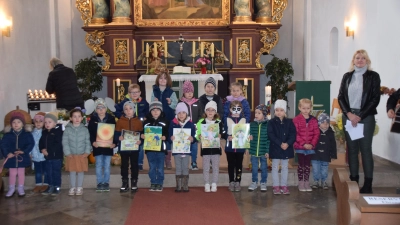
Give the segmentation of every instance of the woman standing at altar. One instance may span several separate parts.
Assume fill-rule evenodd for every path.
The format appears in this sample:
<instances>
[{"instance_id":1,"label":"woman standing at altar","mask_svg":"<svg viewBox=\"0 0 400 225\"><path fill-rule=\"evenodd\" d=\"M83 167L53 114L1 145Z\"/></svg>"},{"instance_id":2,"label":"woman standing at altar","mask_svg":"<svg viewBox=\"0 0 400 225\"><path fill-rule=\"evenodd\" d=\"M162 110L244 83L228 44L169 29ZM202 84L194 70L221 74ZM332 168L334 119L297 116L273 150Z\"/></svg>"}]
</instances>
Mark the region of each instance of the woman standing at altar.
<instances>
[{"instance_id":1,"label":"woman standing at altar","mask_svg":"<svg viewBox=\"0 0 400 225\"><path fill-rule=\"evenodd\" d=\"M343 112L343 121L349 120L352 126L356 127L359 123L364 125L363 133L364 137L356 140L351 139L348 132L345 132L348 151L348 160L350 172L350 179L358 183L359 179L359 163L358 154L361 152L364 175L364 184L359 193L372 193L372 187L374 163L372 153L372 140L376 122L375 119L376 109L380 101L380 75L371 69L371 60L365 50L359 50L354 53L350 67L350 71L343 76L339 92L338 99L341 108Z\"/></svg>"}]
</instances>

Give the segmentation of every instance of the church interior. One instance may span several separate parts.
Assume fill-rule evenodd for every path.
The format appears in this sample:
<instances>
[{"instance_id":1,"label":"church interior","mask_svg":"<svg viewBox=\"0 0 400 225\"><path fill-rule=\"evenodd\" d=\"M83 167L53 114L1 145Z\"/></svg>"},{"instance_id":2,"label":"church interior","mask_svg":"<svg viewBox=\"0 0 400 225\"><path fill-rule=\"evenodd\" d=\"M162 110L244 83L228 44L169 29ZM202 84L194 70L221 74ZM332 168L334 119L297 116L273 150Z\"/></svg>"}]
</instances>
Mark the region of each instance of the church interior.
<instances>
[{"instance_id":1,"label":"church interior","mask_svg":"<svg viewBox=\"0 0 400 225\"><path fill-rule=\"evenodd\" d=\"M183 81L193 81L195 97L203 96L206 79L213 77L216 81L216 94L223 99L230 95L229 85L234 81L243 85L242 91L249 104L253 121L257 105L264 104L270 109L269 120L275 116L273 110L275 100L283 98L287 101L287 118L293 118L299 114L298 103L301 98L310 98L313 104L312 112L317 118L323 111L331 116L331 127L338 127L342 111L337 100L343 76L353 64L353 53L364 48L370 57L372 70L380 74L381 88L400 89L400 79L400 46L399 41L400 1L394 0L377 1L373 0L153 0L42 0L37 1L15 0L0 0L0 130L9 124L4 118L9 112L18 108L33 116L38 111L48 112L56 110L55 96L37 97L37 90L44 91L50 70L49 60L54 57L59 58L64 65L73 69L84 59L95 55L101 63L102 85L90 95L102 98L108 97L118 104L128 93L129 85L137 83L144 98L150 103L157 70L161 67L167 68L172 78L172 89L180 99L183 93ZM300 192L297 188L297 159L290 160L287 182L291 195L273 195L272 174L268 171L267 192L256 191L250 192L247 188L252 182L250 157L245 155L243 160L242 189L238 192L229 192L228 163L224 152L221 156L217 193L203 193L203 170L190 171L190 193L174 193L175 167L165 171L164 191L148 198L156 198L163 212L153 211L152 200L146 201L149 184L149 164L144 160L144 170L139 172L138 189L136 193L120 193L120 166L111 166L110 193L97 193L95 165L90 166L85 175L83 196L67 196L69 173L62 172L62 190L59 196L42 196L30 191L34 188L34 173L27 174L25 180L26 197L3 198L8 186L8 177L3 172L0 201L0 217L3 224L219 224L320 224L396 224L400 217L400 134L390 130L396 120L388 118L386 103L390 95L382 93L375 117L376 125L372 146L374 165L373 195L359 193L358 183L349 179L348 156L344 137L337 139L337 157L329 166L327 190L315 189L311 192ZM292 71L290 81L276 78L265 71L276 59L286 60ZM393 203L369 204L365 196L390 199ZM220 193L233 201L231 205L224 204L224 198L211 196ZM283 96L276 91L282 82L285 89ZM363 168L360 162L360 187L364 178ZM203 160L199 153L198 164Z\"/></svg>"}]
</instances>

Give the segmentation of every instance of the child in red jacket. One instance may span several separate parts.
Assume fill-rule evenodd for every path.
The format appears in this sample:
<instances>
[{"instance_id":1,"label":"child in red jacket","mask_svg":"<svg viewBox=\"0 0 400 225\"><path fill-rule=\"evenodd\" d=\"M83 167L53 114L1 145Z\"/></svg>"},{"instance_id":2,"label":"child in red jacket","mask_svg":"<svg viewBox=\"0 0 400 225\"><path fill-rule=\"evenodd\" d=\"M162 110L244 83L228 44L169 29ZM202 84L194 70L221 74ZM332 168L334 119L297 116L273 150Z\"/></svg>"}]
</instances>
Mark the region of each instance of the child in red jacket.
<instances>
[{"instance_id":1,"label":"child in red jacket","mask_svg":"<svg viewBox=\"0 0 400 225\"><path fill-rule=\"evenodd\" d=\"M294 144L294 148L296 153L298 157L298 181L299 179L298 187L299 191L312 191L309 182L310 169L311 161L311 155L315 154L314 150L317 144L319 137L320 133L317 119L310 114L312 107L312 101L306 98L304 98L299 101L298 107L301 113L292 120L296 128L296 140Z\"/></svg>"}]
</instances>

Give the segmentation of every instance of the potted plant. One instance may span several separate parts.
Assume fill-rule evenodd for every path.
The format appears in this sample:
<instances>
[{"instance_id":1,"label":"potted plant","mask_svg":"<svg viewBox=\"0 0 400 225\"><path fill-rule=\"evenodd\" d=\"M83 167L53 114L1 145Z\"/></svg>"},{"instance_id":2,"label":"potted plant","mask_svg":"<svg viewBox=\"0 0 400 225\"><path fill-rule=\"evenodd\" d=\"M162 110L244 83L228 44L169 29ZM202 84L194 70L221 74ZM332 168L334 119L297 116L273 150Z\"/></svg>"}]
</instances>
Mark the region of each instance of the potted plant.
<instances>
[{"instance_id":1,"label":"potted plant","mask_svg":"<svg viewBox=\"0 0 400 225\"><path fill-rule=\"evenodd\" d=\"M288 91L288 85L292 80L292 76L294 75L294 71L292 66L289 62L287 58L281 59L272 54L273 58L265 67L265 72L266 76L270 79L267 84L267 85L271 86L272 92L271 98L273 103L278 99L282 99L287 100L286 94Z\"/></svg>"},{"instance_id":2,"label":"potted plant","mask_svg":"<svg viewBox=\"0 0 400 225\"><path fill-rule=\"evenodd\" d=\"M103 78L101 73L102 71L102 62L98 60L96 56L92 56L88 58L81 59L75 67L75 72L77 76L78 87L82 93L83 99L85 101L92 98L92 93L102 90Z\"/></svg>"}]
</instances>

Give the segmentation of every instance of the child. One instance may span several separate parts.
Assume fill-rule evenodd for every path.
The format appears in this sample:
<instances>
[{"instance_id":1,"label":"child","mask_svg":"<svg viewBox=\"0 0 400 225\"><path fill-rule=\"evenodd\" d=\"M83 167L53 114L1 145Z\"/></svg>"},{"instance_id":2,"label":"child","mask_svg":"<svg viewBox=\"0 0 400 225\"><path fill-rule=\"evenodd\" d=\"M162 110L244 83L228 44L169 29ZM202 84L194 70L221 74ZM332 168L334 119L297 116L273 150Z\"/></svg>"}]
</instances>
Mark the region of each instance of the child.
<instances>
[{"instance_id":1,"label":"child","mask_svg":"<svg viewBox=\"0 0 400 225\"><path fill-rule=\"evenodd\" d=\"M217 192L217 186L219 170L219 165L221 152L221 148L201 148L201 155L203 158L203 173L205 184L205 192ZM200 142L201 138L202 131L201 124L219 124L218 138L221 138L222 134L224 134L224 127L222 122L219 118L217 111L217 103L213 101L209 101L205 106L205 114L203 114L203 118L198 121L197 126L197 130L196 137ZM209 172L210 168L210 161L212 164L212 183L210 188Z\"/></svg>"},{"instance_id":2,"label":"child","mask_svg":"<svg viewBox=\"0 0 400 225\"><path fill-rule=\"evenodd\" d=\"M205 84L204 89L205 87L205 94L199 97L199 102L201 110L202 111L206 110L205 109L206 104L211 101L214 101L217 105L217 111L218 115L224 115L224 112L222 100L216 93L215 95L216 86L216 82L214 78L210 77L206 80Z\"/></svg>"},{"instance_id":3,"label":"child","mask_svg":"<svg viewBox=\"0 0 400 225\"><path fill-rule=\"evenodd\" d=\"M228 163L229 185L229 191L236 191L238 192L242 190L240 185L242 172L242 168L243 158L245 150L244 148L239 148L233 149L232 146L233 124L246 124L246 119L242 110L242 105L240 101L233 100L235 101L229 102L230 105L228 109L230 112L229 116L224 120L224 128L227 133L227 143L225 149L225 151ZM236 171L236 176L234 175Z\"/></svg>"},{"instance_id":4,"label":"child","mask_svg":"<svg viewBox=\"0 0 400 225\"><path fill-rule=\"evenodd\" d=\"M70 189L68 194L71 196L74 195L83 195L83 184L84 172L88 172L88 162L87 157L91 152L90 135L88 130L82 122L83 118L83 112L79 108L75 108L70 111L70 122L66 126L63 135L62 139L63 151L66 158L65 169L70 172ZM77 185L76 184L76 179L78 180Z\"/></svg>"},{"instance_id":5,"label":"child","mask_svg":"<svg viewBox=\"0 0 400 225\"><path fill-rule=\"evenodd\" d=\"M286 118L287 101L283 100L277 100L274 105L274 118L269 121L267 130L270 142L269 151L269 155L272 160L272 169L273 191L274 194L290 194L287 184L288 174L288 165L289 159L294 157L293 145L296 139L296 129L292 121L292 120ZM281 180L279 184L279 177L278 173L279 169L279 164L281 164Z\"/></svg>"},{"instance_id":6,"label":"child","mask_svg":"<svg viewBox=\"0 0 400 225\"><path fill-rule=\"evenodd\" d=\"M128 88L128 93L129 93L124 100L117 104L115 104L115 109L117 110L113 113L118 119L122 116L123 112L123 105L124 105L126 101L131 101L135 104L136 108L136 112L135 113L139 119L143 122L145 120L146 116L146 115L149 111L149 105L145 98L143 98L139 95L141 95L140 86L137 84L130 84ZM143 170L143 161L144 157L143 142L139 147L139 157L138 162L139 166L139 170Z\"/></svg>"},{"instance_id":7,"label":"child","mask_svg":"<svg viewBox=\"0 0 400 225\"><path fill-rule=\"evenodd\" d=\"M298 158L298 178L299 182L298 187L299 191L312 191L309 182L311 155L316 153L314 150L317 144L319 137L320 132L317 119L310 114L312 106L311 100L304 98L299 101L298 107L301 113L292 120L296 128L296 140L294 144L294 149L297 154Z\"/></svg>"},{"instance_id":8,"label":"child","mask_svg":"<svg viewBox=\"0 0 400 225\"><path fill-rule=\"evenodd\" d=\"M150 103L149 109L150 111L148 115L144 124L144 129L146 129L146 126L155 126L162 127L161 148L160 150L145 150L149 164L150 169L149 170L149 176L151 184L149 191L162 191L163 189L164 173L164 169L163 165L165 156L167 152L165 141L168 136L168 130L169 124L168 120L164 116L162 103L158 101L154 101ZM142 133L141 137L143 140L146 136Z\"/></svg>"},{"instance_id":9,"label":"child","mask_svg":"<svg viewBox=\"0 0 400 225\"><path fill-rule=\"evenodd\" d=\"M158 76L157 74L155 85L153 85L153 90L151 98L151 101L160 101L162 104L163 109L162 109L166 119L171 122L173 118L174 120L175 115L174 111L178 102L175 92L171 89L172 85L172 80L169 74L168 69L162 67L162 68L158 69ZM165 164L167 169L172 169L171 158L171 154L172 156L170 144L169 142L165 142L169 154L165 158Z\"/></svg>"},{"instance_id":10,"label":"child","mask_svg":"<svg viewBox=\"0 0 400 225\"><path fill-rule=\"evenodd\" d=\"M11 127L4 130L7 132L3 137L1 144L1 148L3 155L7 158L4 165L5 168L9 168L9 189L5 197L8 198L13 196L15 192L16 178L18 174L18 196L21 197L25 196L24 186L25 178L25 168L31 165L29 153L35 145L35 142L31 133L23 129L25 125L25 119L23 114L17 111L13 112L12 111L10 123Z\"/></svg>"},{"instance_id":11,"label":"child","mask_svg":"<svg viewBox=\"0 0 400 225\"><path fill-rule=\"evenodd\" d=\"M192 122L196 125L197 121L198 122L199 118L203 111L200 106L197 99L194 96L194 87L191 81L185 81L183 84L183 95L180 100L181 101L187 104L189 110L189 114L188 115L191 119ZM194 170L198 170L197 164L196 159L197 161L198 148L198 144L197 142L193 142L190 147L191 153L191 169Z\"/></svg>"},{"instance_id":12,"label":"child","mask_svg":"<svg viewBox=\"0 0 400 225\"><path fill-rule=\"evenodd\" d=\"M98 127L98 123L116 124L115 119L111 114L107 113L107 104L102 98L98 98L94 103L95 112L93 113L89 122L88 128L90 136L90 143L92 143L93 149L93 154L95 158L96 168L96 173L97 185L96 192L106 192L110 191L109 185L110 179L110 164L111 158L113 154L113 148L115 148L117 142L115 142L109 147L99 147L96 141L97 131Z\"/></svg>"},{"instance_id":13,"label":"child","mask_svg":"<svg viewBox=\"0 0 400 225\"><path fill-rule=\"evenodd\" d=\"M316 189L320 187L326 190L329 188L326 182L328 175L328 169L329 163L332 159L336 159L337 155L336 142L334 132L330 126L330 120L329 115L325 113L321 113L318 117L318 123L320 131L320 135L318 143L316 146L314 155L312 155L311 161L312 165L314 182L312 188Z\"/></svg>"},{"instance_id":14,"label":"child","mask_svg":"<svg viewBox=\"0 0 400 225\"><path fill-rule=\"evenodd\" d=\"M191 130L191 135L186 139L190 141L192 147L193 145L196 129L194 125L190 120L190 118L188 115L188 108L184 102L177 103L176 112L176 116L170 124L169 128L170 142L172 143L175 139L173 132L174 128L186 128ZM183 189L184 193L189 191L188 185L189 175L189 168L188 170L189 162L189 157L190 153L173 153L175 161L176 173L176 187L175 192L179 192Z\"/></svg>"},{"instance_id":15,"label":"child","mask_svg":"<svg viewBox=\"0 0 400 225\"><path fill-rule=\"evenodd\" d=\"M34 128L32 132L33 137L35 142L35 145L30 153L33 163L34 163L35 177L36 184L34 189L33 190L34 193L42 192L46 190L48 186L48 179L46 171L46 164L44 155L43 155L39 149L39 141L42 135L43 128L44 124L44 119L45 113L41 112L40 112L35 115L33 119L34 123Z\"/></svg>"},{"instance_id":16,"label":"child","mask_svg":"<svg viewBox=\"0 0 400 225\"><path fill-rule=\"evenodd\" d=\"M242 84L238 82L235 82L231 83L229 88L232 95L228 96L227 95L227 100L224 105L224 111L223 120L224 122L229 115L230 113L230 103L233 101L237 101L241 102L242 106L242 110L244 114L245 120L246 118L246 123L250 123L251 113L250 107L248 101L243 97L242 92Z\"/></svg>"},{"instance_id":17,"label":"child","mask_svg":"<svg viewBox=\"0 0 400 225\"><path fill-rule=\"evenodd\" d=\"M49 185L47 189L41 195L57 195L60 193L61 183L61 171L64 155L63 157L62 135L63 137L62 125L57 123L57 113L53 112L51 113L47 113L44 120L45 124L45 128L42 133L39 143L39 148L45 157L46 159L46 170L48 177Z\"/></svg>"},{"instance_id":18,"label":"child","mask_svg":"<svg viewBox=\"0 0 400 225\"><path fill-rule=\"evenodd\" d=\"M250 149L245 152L251 155L252 171L252 182L248 189L249 191L253 191L257 189L258 177L259 161L261 165L261 173L260 190L263 192L267 191L267 179L268 175L267 166L268 166L267 159L269 156L269 149L270 141L268 137L267 130L268 122L267 118L268 112L267 106L263 104L256 106L255 113L255 121L250 123Z\"/></svg>"},{"instance_id":19,"label":"child","mask_svg":"<svg viewBox=\"0 0 400 225\"><path fill-rule=\"evenodd\" d=\"M130 163L131 175L131 192L135 192L137 190L138 172L139 168L138 167L138 161L139 151L121 151L120 146L121 146L119 143L119 152L121 156L121 167L122 185L119 192L125 192L129 190L128 177L128 169ZM123 107L124 115L117 121L116 125L114 139L121 141L125 139L122 135L122 130L126 130L138 132L143 132L143 127L141 122L135 113L136 109L135 104L131 101L126 101ZM138 145L142 144L140 140L136 142Z\"/></svg>"}]
</instances>

